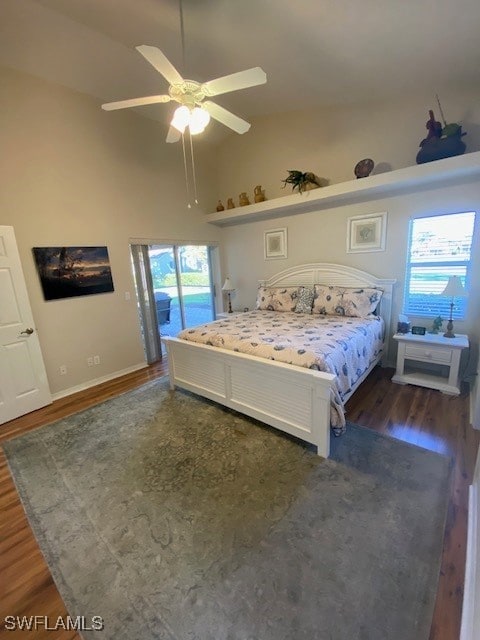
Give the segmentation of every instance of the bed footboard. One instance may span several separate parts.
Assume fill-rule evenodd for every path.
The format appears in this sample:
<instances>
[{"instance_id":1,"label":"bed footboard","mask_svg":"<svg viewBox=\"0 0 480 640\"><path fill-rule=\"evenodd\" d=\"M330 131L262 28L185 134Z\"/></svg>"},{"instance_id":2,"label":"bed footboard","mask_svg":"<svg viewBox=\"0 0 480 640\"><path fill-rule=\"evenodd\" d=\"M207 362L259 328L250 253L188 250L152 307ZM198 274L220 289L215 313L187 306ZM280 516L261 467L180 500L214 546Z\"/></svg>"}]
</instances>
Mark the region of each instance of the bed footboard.
<instances>
[{"instance_id":1,"label":"bed footboard","mask_svg":"<svg viewBox=\"0 0 480 640\"><path fill-rule=\"evenodd\" d=\"M167 349L170 385L173 390L177 386L198 394L299 438L316 446L318 455L328 457L330 445L330 407L331 389L335 379L334 375L277 362L175 338L163 337L163 341Z\"/></svg>"}]
</instances>

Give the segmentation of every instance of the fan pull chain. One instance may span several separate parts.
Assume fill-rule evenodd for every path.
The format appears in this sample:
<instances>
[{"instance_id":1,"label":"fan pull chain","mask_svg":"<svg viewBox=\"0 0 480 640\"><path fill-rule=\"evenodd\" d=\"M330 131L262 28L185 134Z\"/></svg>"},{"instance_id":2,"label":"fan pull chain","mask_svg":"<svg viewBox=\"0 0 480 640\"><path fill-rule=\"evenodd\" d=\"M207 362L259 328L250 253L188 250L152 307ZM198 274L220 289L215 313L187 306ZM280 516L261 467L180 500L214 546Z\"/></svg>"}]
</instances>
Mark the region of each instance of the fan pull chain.
<instances>
[{"instance_id":1,"label":"fan pull chain","mask_svg":"<svg viewBox=\"0 0 480 640\"><path fill-rule=\"evenodd\" d=\"M186 183L187 199L188 203L187 206L190 210L191 207L190 198L190 193L188 175L187 163L185 145L185 138L183 132L182 134L182 141L183 157L184 161L185 179Z\"/></svg>"},{"instance_id":2,"label":"fan pull chain","mask_svg":"<svg viewBox=\"0 0 480 640\"><path fill-rule=\"evenodd\" d=\"M191 154L192 172L194 191L194 200L195 204L199 204L198 200L197 191L196 177L195 164L193 146L193 142L191 132L190 133L190 150Z\"/></svg>"}]
</instances>

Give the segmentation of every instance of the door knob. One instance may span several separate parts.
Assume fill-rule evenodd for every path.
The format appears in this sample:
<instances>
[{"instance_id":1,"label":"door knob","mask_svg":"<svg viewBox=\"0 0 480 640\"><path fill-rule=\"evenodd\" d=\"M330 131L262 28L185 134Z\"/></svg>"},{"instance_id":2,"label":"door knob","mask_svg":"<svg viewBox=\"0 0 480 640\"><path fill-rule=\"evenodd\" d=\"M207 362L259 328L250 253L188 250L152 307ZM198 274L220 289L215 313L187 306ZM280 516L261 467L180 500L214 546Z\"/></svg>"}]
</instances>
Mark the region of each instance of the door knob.
<instances>
[{"instance_id":1,"label":"door knob","mask_svg":"<svg viewBox=\"0 0 480 640\"><path fill-rule=\"evenodd\" d=\"M27 335L31 335L34 331L34 329L32 328L28 328L25 330L20 332L20 335L26 334Z\"/></svg>"}]
</instances>

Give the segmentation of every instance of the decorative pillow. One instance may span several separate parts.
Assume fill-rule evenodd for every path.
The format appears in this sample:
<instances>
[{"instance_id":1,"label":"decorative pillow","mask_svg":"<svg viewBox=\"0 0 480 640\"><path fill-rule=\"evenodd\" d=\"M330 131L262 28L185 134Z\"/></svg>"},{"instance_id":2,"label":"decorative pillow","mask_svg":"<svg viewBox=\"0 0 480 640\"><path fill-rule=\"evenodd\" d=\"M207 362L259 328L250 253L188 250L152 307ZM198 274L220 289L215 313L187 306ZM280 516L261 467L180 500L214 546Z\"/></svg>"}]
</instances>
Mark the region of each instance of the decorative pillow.
<instances>
[{"instance_id":1,"label":"decorative pillow","mask_svg":"<svg viewBox=\"0 0 480 640\"><path fill-rule=\"evenodd\" d=\"M320 285L314 285L314 302L312 313L327 315L337 315L355 317L366 317L374 312L379 303L383 293L381 290L372 288L350 288L334 286Z\"/></svg>"},{"instance_id":2,"label":"decorative pillow","mask_svg":"<svg viewBox=\"0 0 480 640\"><path fill-rule=\"evenodd\" d=\"M279 311L286 312L294 312L298 301L299 287L259 287L257 294L256 309L261 310Z\"/></svg>"},{"instance_id":3,"label":"decorative pillow","mask_svg":"<svg viewBox=\"0 0 480 640\"><path fill-rule=\"evenodd\" d=\"M298 294L298 301L295 308L295 313L305 313L310 314L312 313L312 309L314 297L314 293L313 289L305 287L299 287Z\"/></svg>"}]
</instances>

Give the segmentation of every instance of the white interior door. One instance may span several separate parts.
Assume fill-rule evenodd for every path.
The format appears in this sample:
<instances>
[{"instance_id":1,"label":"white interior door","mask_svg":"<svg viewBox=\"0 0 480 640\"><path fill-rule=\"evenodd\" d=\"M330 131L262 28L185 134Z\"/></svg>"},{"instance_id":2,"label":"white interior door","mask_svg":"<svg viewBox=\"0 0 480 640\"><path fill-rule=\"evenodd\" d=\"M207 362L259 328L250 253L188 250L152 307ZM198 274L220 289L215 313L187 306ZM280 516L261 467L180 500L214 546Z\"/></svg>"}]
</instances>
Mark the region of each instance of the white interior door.
<instances>
[{"instance_id":1,"label":"white interior door","mask_svg":"<svg viewBox=\"0 0 480 640\"><path fill-rule=\"evenodd\" d=\"M14 233L13 227L0 226L0 424L51 403L52 401L40 346L34 323Z\"/></svg>"}]
</instances>

